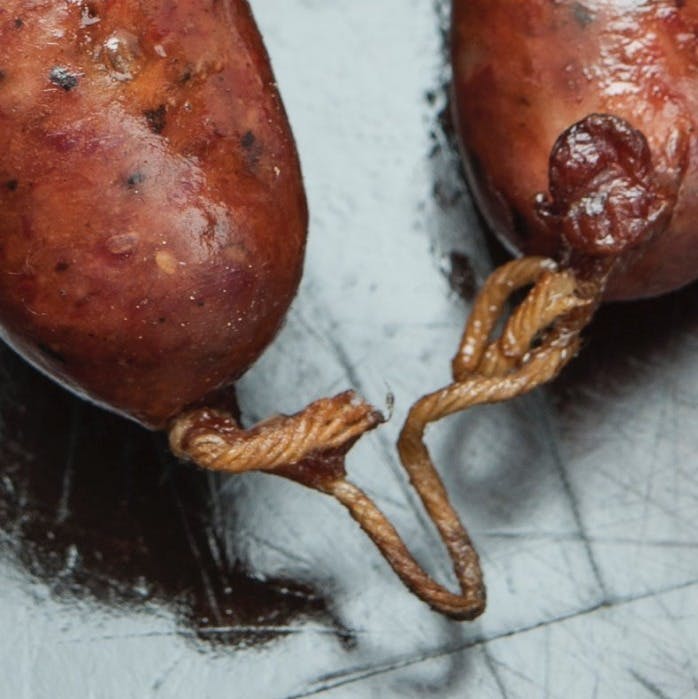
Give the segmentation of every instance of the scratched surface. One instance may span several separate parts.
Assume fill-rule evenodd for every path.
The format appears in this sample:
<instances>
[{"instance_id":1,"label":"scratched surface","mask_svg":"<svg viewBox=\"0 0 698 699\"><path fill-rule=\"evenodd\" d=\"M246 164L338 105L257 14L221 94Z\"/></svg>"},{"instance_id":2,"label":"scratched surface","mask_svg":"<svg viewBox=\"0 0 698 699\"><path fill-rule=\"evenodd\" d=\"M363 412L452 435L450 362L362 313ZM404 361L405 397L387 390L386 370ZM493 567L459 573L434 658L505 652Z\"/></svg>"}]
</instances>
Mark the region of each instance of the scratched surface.
<instances>
[{"instance_id":1,"label":"scratched surface","mask_svg":"<svg viewBox=\"0 0 698 699\"><path fill-rule=\"evenodd\" d=\"M333 697L697 697L698 682L698 287L659 300L604 309L591 329L584 353L553 387L512 403L449 419L430 432L430 445L458 508L480 548L490 592L489 612L475 624L457 625L435 615L408 595L340 506L290 483L254 475L230 479L205 474L173 461L160 438L76 400L37 374L4 348L0 353L0 698L303 698L323 693ZM491 248L463 187L444 112L448 77L443 47L444 5L427 0L253 0L253 5L270 51L301 152L313 217L304 283L282 334L238 388L246 420L297 409L310 399L352 386L382 407L389 391L396 397L393 420L354 448L349 464L352 474L386 510L430 571L448 581L449 565L397 465L393 444L407 407L420 393L444 383L472 293L502 253Z\"/></svg>"}]
</instances>

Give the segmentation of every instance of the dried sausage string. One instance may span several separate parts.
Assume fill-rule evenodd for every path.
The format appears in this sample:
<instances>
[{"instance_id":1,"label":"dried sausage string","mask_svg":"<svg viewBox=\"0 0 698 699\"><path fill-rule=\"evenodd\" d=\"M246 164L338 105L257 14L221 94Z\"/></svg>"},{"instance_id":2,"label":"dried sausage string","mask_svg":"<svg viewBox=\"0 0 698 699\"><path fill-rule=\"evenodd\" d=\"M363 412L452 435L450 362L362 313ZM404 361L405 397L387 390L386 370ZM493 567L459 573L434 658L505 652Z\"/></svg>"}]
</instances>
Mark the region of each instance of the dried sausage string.
<instances>
[{"instance_id":1,"label":"dried sausage string","mask_svg":"<svg viewBox=\"0 0 698 699\"><path fill-rule=\"evenodd\" d=\"M419 400L410 411L397 443L400 459L449 552L461 591L457 595L433 580L416 561L392 524L364 492L346 479L345 454L362 434L378 426L384 418L370 405L351 392L316 401L297 414L273 418L243 430L229 413L207 408L189 411L176 419L170 429L170 442L174 453L208 469L232 473L258 470L282 476L334 497L346 507L406 585L434 609L456 619L473 619L484 611L486 594L478 555L448 496L424 442L425 427L441 418L476 405L507 400L523 394L554 378L578 350L580 333L599 303L606 275L596 272L588 282L569 270L560 271L552 259L531 257L513 261L495 271L477 298L453 364L454 383ZM497 339L492 339L514 290L532 286L524 300L510 315Z\"/></svg>"}]
</instances>

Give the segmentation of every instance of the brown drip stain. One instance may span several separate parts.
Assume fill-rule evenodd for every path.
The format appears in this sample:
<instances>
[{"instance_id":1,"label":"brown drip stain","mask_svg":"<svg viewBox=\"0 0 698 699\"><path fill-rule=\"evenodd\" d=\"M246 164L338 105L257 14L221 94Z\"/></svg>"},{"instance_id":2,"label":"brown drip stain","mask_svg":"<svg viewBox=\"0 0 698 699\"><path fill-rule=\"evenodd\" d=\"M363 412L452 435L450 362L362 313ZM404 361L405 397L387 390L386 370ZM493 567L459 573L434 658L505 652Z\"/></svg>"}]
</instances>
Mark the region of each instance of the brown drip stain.
<instances>
[{"instance_id":1,"label":"brown drip stain","mask_svg":"<svg viewBox=\"0 0 698 699\"><path fill-rule=\"evenodd\" d=\"M452 289L459 297L470 303L475 297L477 289L477 282L474 269L468 256L458 251L453 250L450 255L450 262L449 283Z\"/></svg>"},{"instance_id":2,"label":"brown drip stain","mask_svg":"<svg viewBox=\"0 0 698 699\"><path fill-rule=\"evenodd\" d=\"M326 600L316 591L291 580L260 580L236 562L227 560L221 527L235 527L235 511L226 511L222 522L214 521L212 499L217 477L175 460L167 449L164 435L151 433L133 423L88 404L47 380L3 345L0 354L0 557L16 561L30 579L47 584L54 598L70 603L78 600L142 611L153 603L173 606L181 622L183 635L211 643L245 647L264 644L286 635L292 621L315 619L336 630L338 640L347 647L354 644L354 636L331 617Z\"/></svg>"}]
</instances>

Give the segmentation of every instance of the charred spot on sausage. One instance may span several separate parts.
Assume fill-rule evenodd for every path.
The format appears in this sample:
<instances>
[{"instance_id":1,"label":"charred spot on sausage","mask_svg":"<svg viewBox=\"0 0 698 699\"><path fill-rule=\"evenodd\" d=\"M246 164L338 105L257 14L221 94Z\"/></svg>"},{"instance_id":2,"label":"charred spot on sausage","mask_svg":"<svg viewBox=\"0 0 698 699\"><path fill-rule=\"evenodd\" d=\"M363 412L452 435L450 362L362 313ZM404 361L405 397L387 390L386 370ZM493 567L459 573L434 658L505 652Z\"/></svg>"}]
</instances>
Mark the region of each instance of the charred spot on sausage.
<instances>
[{"instance_id":1,"label":"charred spot on sausage","mask_svg":"<svg viewBox=\"0 0 698 699\"><path fill-rule=\"evenodd\" d=\"M136 187L141 184L146 180L146 175L139 171L133 173L126 178L126 183L127 187L131 189Z\"/></svg>"},{"instance_id":2,"label":"charred spot on sausage","mask_svg":"<svg viewBox=\"0 0 698 699\"><path fill-rule=\"evenodd\" d=\"M51 83L63 89L64 91L69 92L77 87L79 81L77 75L76 75L66 68L61 66L55 66L51 71L49 77Z\"/></svg>"},{"instance_id":3,"label":"charred spot on sausage","mask_svg":"<svg viewBox=\"0 0 698 699\"><path fill-rule=\"evenodd\" d=\"M182 72L177 80L178 84L183 85L190 81L194 74L194 69L192 65L187 65Z\"/></svg>"},{"instance_id":4,"label":"charred spot on sausage","mask_svg":"<svg viewBox=\"0 0 698 699\"><path fill-rule=\"evenodd\" d=\"M248 167L253 170L258 166L260 160L263 155L263 148L261 143L250 129L249 130L244 133L240 139L240 144L244 151L244 157Z\"/></svg>"},{"instance_id":5,"label":"charred spot on sausage","mask_svg":"<svg viewBox=\"0 0 698 699\"><path fill-rule=\"evenodd\" d=\"M13 192L17 190L19 185L19 181L14 178L7 181L6 180L5 186L9 191Z\"/></svg>"},{"instance_id":6,"label":"charred spot on sausage","mask_svg":"<svg viewBox=\"0 0 698 699\"><path fill-rule=\"evenodd\" d=\"M147 110L143 112L149 127L152 132L157 134L161 134L165 128L166 124L166 108L164 104L162 104L155 109Z\"/></svg>"}]
</instances>

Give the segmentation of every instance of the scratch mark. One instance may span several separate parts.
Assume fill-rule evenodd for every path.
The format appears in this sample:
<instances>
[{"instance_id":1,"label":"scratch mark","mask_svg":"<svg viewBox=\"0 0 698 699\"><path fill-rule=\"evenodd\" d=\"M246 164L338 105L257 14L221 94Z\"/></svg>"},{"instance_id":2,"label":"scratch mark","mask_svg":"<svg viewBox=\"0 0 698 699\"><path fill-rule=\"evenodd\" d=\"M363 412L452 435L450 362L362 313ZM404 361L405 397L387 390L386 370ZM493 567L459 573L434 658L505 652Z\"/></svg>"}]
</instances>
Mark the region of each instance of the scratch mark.
<instances>
[{"instance_id":1,"label":"scratch mark","mask_svg":"<svg viewBox=\"0 0 698 699\"><path fill-rule=\"evenodd\" d=\"M545 629L545 641L544 664L544 680L545 698L548 699L551 695L550 686L551 688L551 639L550 628Z\"/></svg>"},{"instance_id":2,"label":"scratch mark","mask_svg":"<svg viewBox=\"0 0 698 699\"><path fill-rule=\"evenodd\" d=\"M650 471L643 479L645 484L641 519L642 525L642 537L646 534L650 520L650 507L654 500L654 488L657 475L659 460L659 456L663 435L665 434L667 414L667 403L663 403L660 411L653 437L649 458ZM642 565L638 565L638 570L642 570Z\"/></svg>"},{"instance_id":3,"label":"scratch mark","mask_svg":"<svg viewBox=\"0 0 698 699\"><path fill-rule=\"evenodd\" d=\"M62 525L70 515L70 499L72 488L73 476L75 460L75 456L81 430L80 420L81 406L79 402L74 402L71 411L69 440L67 449L62 482L60 498L58 503L55 522Z\"/></svg>"},{"instance_id":4,"label":"scratch mark","mask_svg":"<svg viewBox=\"0 0 698 699\"><path fill-rule=\"evenodd\" d=\"M698 579L692 581L671 586L662 589L633 596L621 597L609 602L602 602L589 607L517 629L488 637L484 637L438 650L425 652L375 665L349 668L320 676L297 694L288 695L287 699L303 699L369 678L433 660L464 652L494 642L541 629L554 627L562 623L587 616L596 612L619 608L641 601L691 588L698 585Z\"/></svg>"},{"instance_id":5,"label":"scratch mark","mask_svg":"<svg viewBox=\"0 0 698 699\"><path fill-rule=\"evenodd\" d=\"M213 585L206 569L201 552L197 544L189 523L186 512L178 492L171 478L169 484L173 499L177 507L188 544L197 565L205 592L207 600L213 613L218 621L221 621L223 618L214 589ZM170 463L166 458L155 436L154 437L156 447L155 449L161 463L165 468L169 467Z\"/></svg>"},{"instance_id":6,"label":"scratch mark","mask_svg":"<svg viewBox=\"0 0 698 699\"><path fill-rule=\"evenodd\" d=\"M250 532L246 534L249 541L254 542L279 554L287 560L292 561L306 566L311 565L311 560L307 557L301 555L291 551L286 548L275 543L269 539Z\"/></svg>"},{"instance_id":7,"label":"scratch mark","mask_svg":"<svg viewBox=\"0 0 698 699\"><path fill-rule=\"evenodd\" d=\"M634 670L630 670L629 673L635 680L651 694L658 699L671 699L670 697L660 690L657 686Z\"/></svg>"},{"instance_id":8,"label":"scratch mark","mask_svg":"<svg viewBox=\"0 0 698 699\"><path fill-rule=\"evenodd\" d=\"M184 654L180 653L175 658L155 680L151 686L151 692L158 693L164 684L178 666L183 658Z\"/></svg>"},{"instance_id":9,"label":"scratch mark","mask_svg":"<svg viewBox=\"0 0 698 699\"><path fill-rule=\"evenodd\" d=\"M57 645L89 644L93 643L130 640L138 640L162 638L183 638L195 640L201 636L266 635L273 634L278 636L311 634L345 638L352 638L358 635L366 635L366 630L341 631L334 628L321 626L302 626L244 625L232 626L209 627L199 628L197 632L181 630L168 630L96 636L67 639L58 641Z\"/></svg>"},{"instance_id":10,"label":"scratch mark","mask_svg":"<svg viewBox=\"0 0 698 699\"><path fill-rule=\"evenodd\" d=\"M562 483L564 491L569 503L573 518L586 552L588 560L603 599L608 599L609 593L598 563L594 554L593 547L582 517L578 500L570 481L567 466L562 457L559 447L559 441L552 424L547 397L543 394L541 401L543 408L541 418L544 430L548 437L548 442L550 446L550 452Z\"/></svg>"},{"instance_id":11,"label":"scratch mark","mask_svg":"<svg viewBox=\"0 0 698 699\"><path fill-rule=\"evenodd\" d=\"M194 638L195 636L193 632L188 632L176 630L164 630L162 631L156 631L106 635L65 639L58 640L55 645L71 645L81 643L90 643L114 641L129 640L139 640L151 638L189 637Z\"/></svg>"},{"instance_id":12,"label":"scratch mark","mask_svg":"<svg viewBox=\"0 0 698 699\"><path fill-rule=\"evenodd\" d=\"M201 552L195 540L188 521L182 504L176 489L172 486L174 493L174 498L181 515L186 538L200 573L206 596L211 609L218 620L223 618L213 586L210 577L206 571Z\"/></svg>"},{"instance_id":13,"label":"scratch mark","mask_svg":"<svg viewBox=\"0 0 698 699\"><path fill-rule=\"evenodd\" d=\"M696 528L695 518L687 518L680 516L680 508L673 509L666 506L657 500L650 498L637 487L627 480L624 481L610 472L603 469L599 469L599 473L616 485L622 488L628 493L638 496L638 498L644 498L654 506L659 511L680 523L684 524L687 528L694 529ZM642 518L638 517L638 521L642 522ZM693 510L693 503L690 508Z\"/></svg>"},{"instance_id":14,"label":"scratch mark","mask_svg":"<svg viewBox=\"0 0 698 699\"><path fill-rule=\"evenodd\" d=\"M500 674L498 667L487 646L483 646L483 654L486 665L493 677L503 699L508 699L508 695L506 687Z\"/></svg>"},{"instance_id":15,"label":"scratch mark","mask_svg":"<svg viewBox=\"0 0 698 699\"><path fill-rule=\"evenodd\" d=\"M22 679L21 682L25 699L31 699L34 674L31 665L31 655L30 651L31 647L29 632L20 634L21 640L21 668L20 670ZM21 622L25 629L29 627L28 611L26 607L22 609Z\"/></svg>"},{"instance_id":16,"label":"scratch mark","mask_svg":"<svg viewBox=\"0 0 698 699\"><path fill-rule=\"evenodd\" d=\"M652 548L676 548L693 550L698 548L698 541L679 541L668 539L647 540L628 537L603 537L589 536L589 541L595 544L633 546ZM582 539L578 532L556 532L522 531L503 532L495 531L485 532L479 531L478 535L483 538L505 539L531 541L542 540L558 542L578 542Z\"/></svg>"},{"instance_id":17,"label":"scratch mark","mask_svg":"<svg viewBox=\"0 0 698 699\"><path fill-rule=\"evenodd\" d=\"M210 526L207 526L205 530L206 534L206 540L212 557L217 570L224 570L224 565L221 550L214 531Z\"/></svg>"},{"instance_id":18,"label":"scratch mark","mask_svg":"<svg viewBox=\"0 0 698 699\"><path fill-rule=\"evenodd\" d=\"M350 632L329 627L317 626L243 626L238 626L205 627L199 630L199 634L206 635L252 634L267 635L271 633L278 635L293 635L306 634L329 635L334 637L347 638L353 638L358 635L365 635L365 631L355 631L353 628Z\"/></svg>"},{"instance_id":19,"label":"scratch mark","mask_svg":"<svg viewBox=\"0 0 698 699\"><path fill-rule=\"evenodd\" d=\"M543 687L537 682L523 672L510 665L502 660L498 659L489 652L489 644L485 644L484 647L486 656L489 656L489 661L495 669L502 668L508 671L512 675L526 683Z\"/></svg>"}]
</instances>

